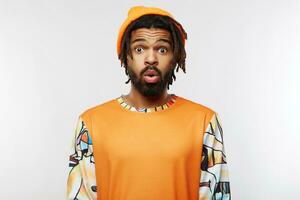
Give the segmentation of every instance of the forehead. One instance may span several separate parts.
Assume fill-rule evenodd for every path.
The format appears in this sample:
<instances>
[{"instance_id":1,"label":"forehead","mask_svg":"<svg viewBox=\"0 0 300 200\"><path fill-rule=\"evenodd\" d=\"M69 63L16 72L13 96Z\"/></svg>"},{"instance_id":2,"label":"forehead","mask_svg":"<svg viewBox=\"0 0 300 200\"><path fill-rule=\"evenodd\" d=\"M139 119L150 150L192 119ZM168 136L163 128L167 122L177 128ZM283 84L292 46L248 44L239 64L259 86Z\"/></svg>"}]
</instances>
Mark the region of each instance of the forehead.
<instances>
[{"instance_id":1,"label":"forehead","mask_svg":"<svg viewBox=\"0 0 300 200\"><path fill-rule=\"evenodd\" d=\"M169 31L164 29L156 28L149 28L151 29L145 28L141 28L134 30L131 34L131 38L130 42L132 43L133 42L138 40L136 39L142 39L137 41L148 41L153 40L154 42L159 40L164 41L164 40L168 40L170 43L171 41L171 35ZM163 40L160 39L165 39Z\"/></svg>"}]
</instances>

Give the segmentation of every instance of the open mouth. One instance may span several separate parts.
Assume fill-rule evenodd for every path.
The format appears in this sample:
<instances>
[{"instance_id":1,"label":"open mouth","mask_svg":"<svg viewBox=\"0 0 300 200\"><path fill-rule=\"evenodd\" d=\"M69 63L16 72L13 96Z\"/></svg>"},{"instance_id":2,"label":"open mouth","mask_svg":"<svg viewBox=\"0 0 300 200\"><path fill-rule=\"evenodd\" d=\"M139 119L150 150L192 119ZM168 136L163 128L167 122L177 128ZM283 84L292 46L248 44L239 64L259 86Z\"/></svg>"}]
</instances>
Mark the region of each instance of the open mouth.
<instances>
[{"instance_id":1,"label":"open mouth","mask_svg":"<svg viewBox=\"0 0 300 200\"><path fill-rule=\"evenodd\" d=\"M150 69L151 70L147 70L144 75L144 78L145 82L150 83L156 83L160 81L160 77L157 71Z\"/></svg>"},{"instance_id":2,"label":"open mouth","mask_svg":"<svg viewBox=\"0 0 300 200\"><path fill-rule=\"evenodd\" d=\"M147 70L144 75L147 76L154 76L159 74L154 70Z\"/></svg>"},{"instance_id":3,"label":"open mouth","mask_svg":"<svg viewBox=\"0 0 300 200\"><path fill-rule=\"evenodd\" d=\"M145 74L144 79L147 83L156 83L160 80L160 76L156 75L146 75Z\"/></svg>"}]
</instances>

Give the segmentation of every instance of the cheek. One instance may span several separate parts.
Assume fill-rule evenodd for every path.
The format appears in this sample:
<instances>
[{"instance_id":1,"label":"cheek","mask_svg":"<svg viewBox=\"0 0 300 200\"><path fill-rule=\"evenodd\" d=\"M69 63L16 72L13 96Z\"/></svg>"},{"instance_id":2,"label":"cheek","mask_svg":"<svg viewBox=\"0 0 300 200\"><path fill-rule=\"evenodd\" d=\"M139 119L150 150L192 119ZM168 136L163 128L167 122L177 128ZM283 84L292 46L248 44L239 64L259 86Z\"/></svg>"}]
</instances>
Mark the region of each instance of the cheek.
<instances>
[{"instance_id":1,"label":"cheek","mask_svg":"<svg viewBox=\"0 0 300 200\"><path fill-rule=\"evenodd\" d=\"M161 66L165 69L168 70L172 65L173 56L165 56L167 57L162 57L160 61Z\"/></svg>"},{"instance_id":2,"label":"cheek","mask_svg":"<svg viewBox=\"0 0 300 200\"><path fill-rule=\"evenodd\" d=\"M133 56L133 59L131 59L128 55L127 60L127 64L129 69L137 76L139 76L139 74L142 69L143 65L141 65L141 64L137 58Z\"/></svg>"},{"instance_id":3,"label":"cheek","mask_svg":"<svg viewBox=\"0 0 300 200\"><path fill-rule=\"evenodd\" d=\"M133 55L133 59L131 59L128 55L127 60L128 65L134 68L141 68L143 65L144 61L142 57L143 56L137 56Z\"/></svg>"}]
</instances>

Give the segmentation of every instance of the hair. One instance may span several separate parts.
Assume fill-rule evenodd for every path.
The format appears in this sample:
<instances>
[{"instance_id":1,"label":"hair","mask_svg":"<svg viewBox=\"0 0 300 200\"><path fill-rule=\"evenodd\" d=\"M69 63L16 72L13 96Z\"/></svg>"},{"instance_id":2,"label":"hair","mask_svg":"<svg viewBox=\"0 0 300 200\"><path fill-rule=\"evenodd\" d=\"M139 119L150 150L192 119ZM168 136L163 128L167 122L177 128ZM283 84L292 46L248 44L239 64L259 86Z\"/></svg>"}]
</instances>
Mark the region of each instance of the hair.
<instances>
[{"instance_id":1,"label":"hair","mask_svg":"<svg viewBox=\"0 0 300 200\"><path fill-rule=\"evenodd\" d=\"M176 67L176 73L181 68L185 74L186 72L185 65L186 53L183 40L187 38L187 34L179 22L168 16L159 15L155 14L148 14L140 17L132 22L126 29L123 35L121 43L121 51L118 57L121 62L121 67L125 67L125 74L128 75L127 57L128 55L132 58L132 54L130 49L130 45L131 33L135 30L141 28L159 28L164 29L170 32L172 39L172 43L174 58L173 56L172 64L176 64L172 73L172 77L168 83L168 87L173 84L173 79L176 80L176 77L174 72ZM125 83L129 83L130 77Z\"/></svg>"}]
</instances>

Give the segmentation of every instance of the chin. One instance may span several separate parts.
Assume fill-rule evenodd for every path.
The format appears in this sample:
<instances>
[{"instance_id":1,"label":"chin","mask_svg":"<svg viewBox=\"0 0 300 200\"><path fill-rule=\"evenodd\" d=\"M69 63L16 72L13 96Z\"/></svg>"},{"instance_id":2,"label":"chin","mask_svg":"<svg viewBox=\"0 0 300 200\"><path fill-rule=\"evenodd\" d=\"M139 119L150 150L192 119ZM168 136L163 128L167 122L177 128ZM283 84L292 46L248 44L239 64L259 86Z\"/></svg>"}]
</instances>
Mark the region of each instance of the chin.
<instances>
[{"instance_id":1,"label":"chin","mask_svg":"<svg viewBox=\"0 0 300 200\"><path fill-rule=\"evenodd\" d=\"M160 83L152 84L150 84L146 83L142 88L138 88L138 90L143 96L147 96L147 97L151 96L155 97L156 96L161 96L163 93L166 87L167 86L161 87L160 88Z\"/></svg>"}]
</instances>

